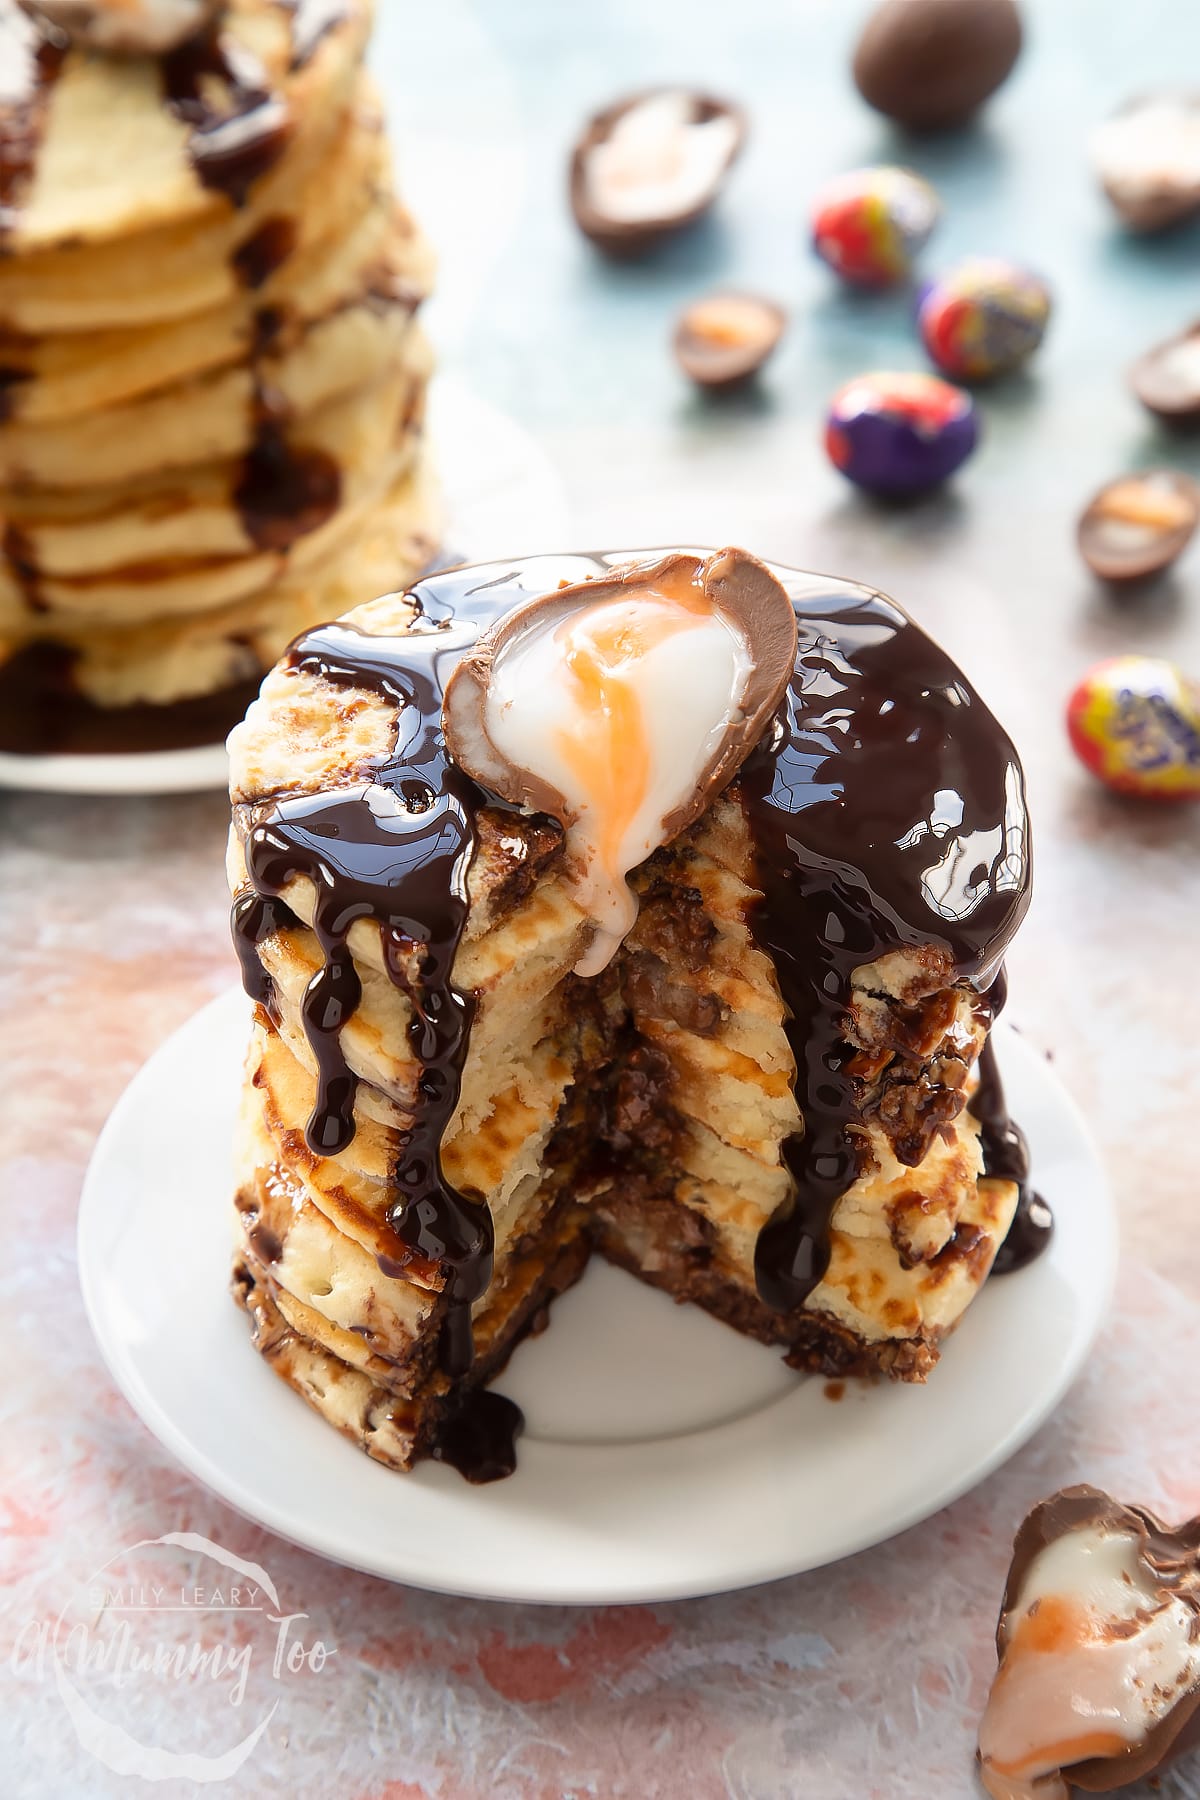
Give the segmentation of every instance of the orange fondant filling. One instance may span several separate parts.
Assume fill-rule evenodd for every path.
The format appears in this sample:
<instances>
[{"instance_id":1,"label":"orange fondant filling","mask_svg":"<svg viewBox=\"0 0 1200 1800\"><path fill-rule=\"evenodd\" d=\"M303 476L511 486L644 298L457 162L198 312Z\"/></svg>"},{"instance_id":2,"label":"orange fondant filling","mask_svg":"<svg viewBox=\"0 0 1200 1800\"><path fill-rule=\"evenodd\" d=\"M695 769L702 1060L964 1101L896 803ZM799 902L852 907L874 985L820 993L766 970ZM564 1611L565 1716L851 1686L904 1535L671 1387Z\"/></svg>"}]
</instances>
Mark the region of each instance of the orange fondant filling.
<instances>
[{"instance_id":1,"label":"orange fondant filling","mask_svg":"<svg viewBox=\"0 0 1200 1800\"><path fill-rule=\"evenodd\" d=\"M557 734L561 754L595 809L597 820L597 852L602 865L615 880L621 878L620 851L626 832L645 801L651 774L650 742L641 700L629 677L630 668L649 651L710 615L701 590L688 586L668 596L656 591L639 598L637 616L631 619L626 609L597 604L564 628L564 663L575 690L572 724Z\"/></svg>"},{"instance_id":2,"label":"orange fondant filling","mask_svg":"<svg viewBox=\"0 0 1200 1800\"><path fill-rule=\"evenodd\" d=\"M1045 1595L1020 1619L997 1682L1011 1672L1013 1659L1024 1654L1060 1656L1085 1649L1088 1644L1104 1641L1106 1635L1101 1621L1092 1610L1066 1595ZM1000 1774L1015 1776L1067 1767L1072 1763L1124 1754L1130 1747L1126 1739L1111 1730L1095 1729L1036 1748L1016 1761L1002 1761L993 1754L987 1759Z\"/></svg>"}]
</instances>

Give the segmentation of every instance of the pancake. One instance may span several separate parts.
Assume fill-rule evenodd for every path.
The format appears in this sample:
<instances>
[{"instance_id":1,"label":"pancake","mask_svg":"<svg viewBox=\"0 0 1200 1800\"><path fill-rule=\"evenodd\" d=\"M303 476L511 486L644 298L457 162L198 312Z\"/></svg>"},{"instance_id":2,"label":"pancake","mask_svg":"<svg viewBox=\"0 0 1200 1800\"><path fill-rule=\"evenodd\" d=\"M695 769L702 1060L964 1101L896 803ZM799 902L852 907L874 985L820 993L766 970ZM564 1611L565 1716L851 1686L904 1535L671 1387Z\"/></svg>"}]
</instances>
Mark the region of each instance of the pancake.
<instances>
[{"instance_id":1,"label":"pancake","mask_svg":"<svg viewBox=\"0 0 1200 1800\"><path fill-rule=\"evenodd\" d=\"M358 592L413 580L432 561L440 536L440 510L436 485L419 452L413 469L399 478L360 519L347 544L337 544L327 558L276 580L269 565L264 586L227 604L199 612L181 612L121 626L62 624L45 614L34 629L0 632L0 683L4 680L6 662L13 684L42 683L28 706L49 717L38 740L53 742L53 714L72 693L102 708L119 709L142 703L161 708L261 676L300 632L345 610ZM40 646L63 651L67 664L30 656Z\"/></svg>"},{"instance_id":2,"label":"pancake","mask_svg":"<svg viewBox=\"0 0 1200 1800\"><path fill-rule=\"evenodd\" d=\"M273 358L290 354L315 327L355 304L370 301L378 308L393 297L404 309L419 304L431 287L432 263L429 246L386 190L372 191L369 205L349 233L315 243L305 254L289 253L257 287L209 310L145 327L0 339L9 419L17 426L61 425L107 409L126 407L145 396L248 361L263 347ZM20 466L20 433L9 429L0 438L6 458ZM87 484L98 478L91 468L82 477Z\"/></svg>"},{"instance_id":3,"label":"pancake","mask_svg":"<svg viewBox=\"0 0 1200 1800\"><path fill-rule=\"evenodd\" d=\"M342 223L357 214L382 176L380 120L371 88L361 85L327 137L309 147L290 193L253 192L242 207L207 220L165 224L101 243L83 242L0 261L0 329L28 335L128 327L180 318L237 299L247 286L246 272L272 241L287 240L290 256L299 256L334 237Z\"/></svg>"},{"instance_id":4,"label":"pancake","mask_svg":"<svg viewBox=\"0 0 1200 1800\"><path fill-rule=\"evenodd\" d=\"M244 207L253 188L256 208L276 205L306 157L329 141L356 82L371 23L369 0L340 0L326 11L328 27L315 38L303 34L307 6L274 5L273 0L226 0L211 25L163 55L111 55L75 41L51 61L32 61L10 104L24 107L33 140L29 169L10 208L6 247L19 259L68 246L74 251L164 225L195 227Z\"/></svg>"},{"instance_id":5,"label":"pancake","mask_svg":"<svg viewBox=\"0 0 1200 1800\"><path fill-rule=\"evenodd\" d=\"M411 580L434 554L437 505L428 468L419 465L431 353L415 315L431 284L429 249L394 194L379 101L361 65L372 13L366 0L54 0L9 19L0 143L5 163L0 276L0 686L10 715L5 748L54 749L53 707L63 708L63 742L108 738L87 710L141 711L156 748L170 740L159 709L179 703L199 730L198 700L228 693L268 668L293 635L371 591Z\"/></svg>"},{"instance_id":6,"label":"pancake","mask_svg":"<svg viewBox=\"0 0 1200 1800\"><path fill-rule=\"evenodd\" d=\"M956 669L890 601L867 590L762 565L734 550L708 559L683 551L609 575L618 558L544 558L453 572L366 604L293 645L230 740L233 817L228 863L237 943L254 1015L239 1155L236 1290L271 1365L361 1447L396 1468L487 1438L485 1382L521 1332L594 1252L780 1351L799 1370L924 1381L1005 1243L1025 1192L988 1047L1001 956L1028 902L1028 835L1016 753ZM586 802L547 785L546 761L512 762L511 730L550 748L581 714L581 652L572 649L562 714L547 711L554 667L519 663L493 715L486 706L512 648L611 605L631 605L621 681L649 681L659 608L667 635L707 630L705 656L725 655L734 616L747 634L731 665L747 686L675 809L630 864L620 930L612 930L594 855ZM644 727L610 674L604 714L624 723L594 768L610 810L639 778L627 755ZM704 691L715 664L682 664L664 687L667 758L692 727L679 695ZM482 737L461 697L466 681L481 681ZM403 1431L378 1427L402 1400Z\"/></svg>"}]
</instances>

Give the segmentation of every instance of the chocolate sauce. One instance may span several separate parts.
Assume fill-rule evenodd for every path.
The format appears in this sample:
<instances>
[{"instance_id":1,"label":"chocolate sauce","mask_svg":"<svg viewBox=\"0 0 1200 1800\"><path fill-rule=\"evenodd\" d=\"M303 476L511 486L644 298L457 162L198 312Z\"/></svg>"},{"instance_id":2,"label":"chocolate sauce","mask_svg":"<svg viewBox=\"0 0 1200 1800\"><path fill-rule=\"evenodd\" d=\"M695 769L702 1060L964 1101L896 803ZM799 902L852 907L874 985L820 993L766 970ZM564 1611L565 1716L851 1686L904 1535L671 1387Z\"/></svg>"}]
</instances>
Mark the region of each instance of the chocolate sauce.
<instances>
[{"instance_id":1,"label":"chocolate sauce","mask_svg":"<svg viewBox=\"0 0 1200 1800\"><path fill-rule=\"evenodd\" d=\"M1027 906L1029 878L1029 835L1020 768L1009 740L945 654L884 597L847 586L831 590L787 576L801 631L797 669L775 733L745 763L740 778L763 896L750 923L756 940L773 961L784 1001L805 1130L782 1147L794 1192L758 1237L756 1281L764 1303L784 1312L802 1306L829 1267L831 1218L837 1202L858 1176L864 1144L845 1024L854 970L898 948L934 945L945 952L955 980L986 986Z\"/></svg>"},{"instance_id":2,"label":"chocolate sauce","mask_svg":"<svg viewBox=\"0 0 1200 1800\"><path fill-rule=\"evenodd\" d=\"M516 1439L524 1428L524 1417L519 1407L507 1397L487 1389L479 1388L469 1393L453 1414L440 1425L431 1453L434 1458L455 1468L468 1482L478 1485L505 1478L513 1473L516 1466Z\"/></svg>"},{"instance_id":3,"label":"chocolate sauce","mask_svg":"<svg viewBox=\"0 0 1200 1800\"><path fill-rule=\"evenodd\" d=\"M25 605L32 612L44 612L47 607L40 588L40 571L37 564L35 547L30 536L11 520L6 521L0 536L0 556L11 577L20 590Z\"/></svg>"},{"instance_id":4,"label":"chocolate sauce","mask_svg":"<svg viewBox=\"0 0 1200 1800\"><path fill-rule=\"evenodd\" d=\"M65 646L45 642L28 645L0 665L0 752L21 755L71 754L78 755L142 753L221 744L258 692L259 676L213 693L162 705L140 703L117 708L99 707L78 692L72 677L74 654Z\"/></svg>"},{"instance_id":5,"label":"chocolate sauce","mask_svg":"<svg viewBox=\"0 0 1200 1800\"><path fill-rule=\"evenodd\" d=\"M243 286L250 289L260 288L289 257L295 248L297 233L294 220L281 216L268 219L239 245L232 258L233 266Z\"/></svg>"},{"instance_id":6,"label":"chocolate sauce","mask_svg":"<svg viewBox=\"0 0 1200 1800\"><path fill-rule=\"evenodd\" d=\"M235 951L238 956L244 989L256 1004L262 1006L274 1025L278 1023L277 1003L273 979L263 965L257 953L258 945L268 936L280 930L294 927L298 922L290 909L282 900L261 895L252 890L238 896L233 903L231 921Z\"/></svg>"},{"instance_id":7,"label":"chocolate sauce","mask_svg":"<svg viewBox=\"0 0 1200 1800\"><path fill-rule=\"evenodd\" d=\"M0 422L11 417L15 409L15 391L24 383L32 379L32 371L27 368L9 365L0 367Z\"/></svg>"},{"instance_id":8,"label":"chocolate sauce","mask_svg":"<svg viewBox=\"0 0 1200 1800\"><path fill-rule=\"evenodd\" d=\"M222 36L214 23L160 58L166 101L179 119L189 126L188 153L201 184L223 193L235 206L243 205L252 186L275 165L289 140L292 126L285 100L266 86L266 73L257 60L239 46ZM227 105L215 106L210 94L214 83L227 92Z\"/></svg>"},{"instance_id":9,"label":"chocolate sauce","mask_svg":"<svg viewBox=\"0 0 1200 1800\"><path fill-rule=\"evenodd\" d=\"M246 865L254 896L275 901L293 876L308 876L317 892L313 926L324 960L303 996L303 1022L318 1071L316 1104L305 1129L314 1153L334 1155L353 1139L356 1079L342 1048L341 1033L362 995L347 939L353 922L370 919L380 926L386 971L411 1002L410 1041L420 1072L401 1162L393 1173L397 1196L387 1215L400 1251L397 1273L412 1264L445 1268L447 1303L440 1353L446 1371L460 1375L472 1361L471 1306L489 1286L493 1257L492 1219L488 1207L457 1192L445 1179L440 1162L441 1139L456 1107L476 1001L453 985L450 974L467 915L466 877L475 846L475 816L491 796L448 761L441 731L442 690L449 671L477 634L478 609L448 607L425 586L421 616L410 636L374 637L342 624L305 633L288 652L289 667L392 701L398 708L396 745L363 782L344 789L281 799L251 828L246 844ZM244 895L234 905L233 926L251 998L269 998L253 948L273 923Z\"/></svg>"},{"instance_id":10,"label":"chocolate sauce","mask_svg":"<svg viewBox=\"0 0 1200 1800\"><path fill-rule=\"evenodd\" d=\"M784 1146L794 1197L760 1235L756 1265L762 1299L786 1311L802 1304L825 1272L832 1209L859 1171L858 1103L844 1031L853 970L894 948L936 946L946 954L949 977L986 990L1028 903L1029 839L1021 773L1012 745L947 657L891 603L866 589L780 572L798 614L801 650L781 715L739 775L764 891L751 923L758 942L772 958L784 997L806 1132ZM306 1134L318 1154L339 1150L353 1135L356 1080L342 1049L341 1032L361 998L347 937L356 919L379 924L388 974L412 1000L411 1043L421 1070L416 1107L394 1178L398 1196L388 1215L401 1255L379 1259L384 1272L401 1276L418 1261L445 1268L450 1302L441 1347L444 1368L459 1374L471 1358L470 1307L491 1278L492 1230L489 1209L450 1187L440 1169L440 1142L457 1104L475 1002L450 980L466 916L466 883L479 807L502 804L448 760L440 725L444 682L478 631L524 600L610 567L602 558L549 558L440 573L417 585L418 627L405 637L379 638L336 624L303 635L289 653L289 666L389 699L399 710L393 751L351 787L271 801L248 833L246 860L253 895L236 901L233 918L249 992L263 1005L271 1001L254 946L273 926L254 900L273 902L296 874L308 877L317 893L314 926L324 961L304 996L304 1025L318 1070L318 1097ZM506 1473L512 1466L508 1403L480 1392L456 1418L436 1454L460 1468Z\"/></svg>"},{"instance_id":11,"label":"chocolate sauce","mask_svg":"<svg viewBox=\"0 0 1200 1800\"><path fill-rule=\"evenodd\" d=\"M324 37L350 17L350 10L346 0L279 0L292 16L292 70L302 66L310 59Z\"/></svg>"},{"instance_id":12,"label":"chocolate sauce","mask_svg":"<svg viewBox=\"0 0 1200 1800\"><path fill-rule=\"evenodd\" d=\"M1028 1148L1024 1134L1010 1117L992 1040L988 1038L978 1062L979 1085L970 1102L970 1111L979 1121L985 1175L1018 1184L1018 1203L1010 1228L992 1264L992 1274L1012 1273L1030 1264L1047 1247L1053 1233L1053 1216L1047 1203L1031 1187ZM988 996L994 1018L1000 1016L1008 995L1004 969L999 970Z\"/></svg>"},{"instance_id":13,"label":"chocolate sauce","mask_svg":"<svg viewBox=\"0 0 1200 1800\"><path fill-rule=\"evenodd\" d=\"M60 73L69 46L67 38L44 21L36 21L11 0L0 9L0 236L14 229L24 196L33 176L51 90Z\"/></svg>"},{"instance_id":14,"label":"chocolate sauce","mask_svg":"<svg viewBox=\"0 0 1200 1800\"><path fill-rule=\"evenodd\" d=\"M290 444L286 433L288 420L285 405L260 382L254 391L255 436L243 463L233 497L248 538L260 550L286 552L299 538L321 527L337 510L341 496L341 473L337 462L323 450Z\"/></svg>"}]
</instances>

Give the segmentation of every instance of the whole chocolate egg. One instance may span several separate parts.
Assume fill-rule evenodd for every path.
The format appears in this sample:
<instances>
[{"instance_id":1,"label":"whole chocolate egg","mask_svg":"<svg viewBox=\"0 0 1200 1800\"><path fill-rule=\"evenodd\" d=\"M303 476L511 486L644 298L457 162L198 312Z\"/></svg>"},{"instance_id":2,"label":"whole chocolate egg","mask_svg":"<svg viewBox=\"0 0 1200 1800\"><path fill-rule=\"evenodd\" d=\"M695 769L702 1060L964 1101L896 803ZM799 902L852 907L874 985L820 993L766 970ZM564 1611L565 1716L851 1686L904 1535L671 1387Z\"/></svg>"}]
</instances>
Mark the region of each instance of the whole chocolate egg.
<instances>
[{"instance_id":1,"label":"whole chocolate egg","mask_svg":"<svg viewBox=\"0 0 1200 1800\"><path fill-rule=\"evenodd\" d=\"M890 166L876 166L848 172L835 178L820 192L812 212L812 243L817 255L846 282L862 286L883 287L906 277L940 217L940 203L933 186L908 169Z\"/></svg>"},{"instance_id":2,"label":"whole chocolate egg","mask_svg":"<svg viewBox=\"0 0 1200 1800\"><path fill-rule=\"evenodd\" d=\"M906 496L928 491L948 479L966 460L978 441L978 417L969 394L930 374L903 372L870 372L847 381L833 396L826 419L825 446L832 463L853 483L879 495Z\"/></svg>"},{"instance_id":3,"label":"whole chocolate egg","mask_svg":"<svg viewBox=\"0 0 1200 1800\"><path fill-rule=\"evenodd\" d=\"M1039 277L1016 264L1000 258L971 257L927 285L922 294L917 311L918 330L929 357L943 373L955 380L976 381L993 378L1018 368L1040 347L1051 313L1050 291Z\"/></svg>"},{"instance_id":4,"label":"whole chocolate egg","mask_svg":"<svg viewBox=\"0 0 1200 1800\"><path fill-rule=\"evenodd\" d=\"M1159 800L1200 800L1200 687L1168 660L1131 653L1105 660L1091 668L1070 696L1067 709L1067 726L1071 744L1083 764L1111 789L1121 794Z\"/></svg>"},{"instance_id":5,"label":"whole chocolate egg","mask_svg":"<svg viewBox=\"0 0 1200 1800\"><path fill-rule=\"evenodd\" d=\"M1022 44L1021 17L1014 0L883 0L867 21L854 54L853 75L861 95L870 105L897 122L915 131L936 130L964 124L1004 81L1017 60Z\"/></svg>"}]
</instances>

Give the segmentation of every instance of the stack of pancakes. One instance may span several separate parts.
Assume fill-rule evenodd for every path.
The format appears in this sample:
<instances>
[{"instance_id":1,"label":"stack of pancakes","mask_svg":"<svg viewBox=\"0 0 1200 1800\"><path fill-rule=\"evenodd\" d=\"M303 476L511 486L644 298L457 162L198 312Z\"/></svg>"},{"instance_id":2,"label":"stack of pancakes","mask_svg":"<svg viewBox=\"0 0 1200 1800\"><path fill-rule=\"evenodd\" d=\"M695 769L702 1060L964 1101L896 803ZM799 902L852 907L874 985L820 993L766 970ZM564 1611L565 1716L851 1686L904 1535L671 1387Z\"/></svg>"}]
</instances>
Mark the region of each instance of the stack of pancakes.
<instances>
[{"instance_id":1,"label":"stack of pancakes","mask_svg":"<svg viewBox=\"0 0 1200 1800\"><path fill-rule=\"evenodd\" d=\"M777 1311L760 1297L755 1269L758 1236L789 1199L783 1146L805 1129L778 974L750 928L760 890L743 795L737 781L632 874L639 916L611 963L595 978L573 974L594 928L578 901L561 826L547 816L482 807L452 981L475 1005L458 1104L441 1141L442 1172L458 1192L490 1210L495 1232L494 1275L474 1307L475 1363L465 1377L447 1373L437 1350L448 1303L446 1268L416 1264L388 1218L421 1112L424 1066L414 1050L414 1004L378 920L356 915L345 941L362 994L337 1033L353 1087L353 1133L345 1147L318 1153L304 1127L320 1109L309 984L336 951L314 931L315 884L296 868L277 890L285 906L261 921L249 959L257 994L238 1148L236 1294L251 1316L258 1350L317 1410L376 1459L399 1469L432 1452L461 1386L485 1382L555 1294L579 1275L591 1250L785 1353L797 1368L921 1380L988 1273L1015 1213L1016 1184L984 1177L978 1124L964 1105L992 1014L935 945L898 949L856 970L843 1028L852 1070L860 1171L833 1211L828 1270L802 1306ZM280 798L350 794L394 750L398 713L388 696L293 659L274 671L231 742L233 817L228 870L234 895L253 898L247 856L255 829L268 831ZM404 638L416 617L410 598L390 596L355 609L345 622L363 633ZM477 591L504 590L503 574L482 569Z\"/></svg>"},{"instance_id":2,"label":"stack of pancakes","mask_svg":"<svg viewBox=\"0 0 1200 1800\"><path fill-rule=\"evenodd\" d=\"M237 718L250 689L299 630L424 567L437 543L436 504L420 453L430 352L414 316L430 282L429 251L392 190L386 134L362 61L371 21L370 0L152 0L19 8L4 0L0 47L7 80L0 112L0 393L1 647L5 693L41 686L51 707L68 696L113 715L225 696ZM178 16L192 35L151 52L154 25ZM111 47L112 20L129 17L135 41Z\"/></svg>"}]
</instances>

